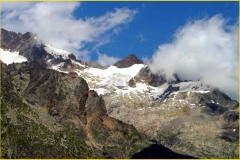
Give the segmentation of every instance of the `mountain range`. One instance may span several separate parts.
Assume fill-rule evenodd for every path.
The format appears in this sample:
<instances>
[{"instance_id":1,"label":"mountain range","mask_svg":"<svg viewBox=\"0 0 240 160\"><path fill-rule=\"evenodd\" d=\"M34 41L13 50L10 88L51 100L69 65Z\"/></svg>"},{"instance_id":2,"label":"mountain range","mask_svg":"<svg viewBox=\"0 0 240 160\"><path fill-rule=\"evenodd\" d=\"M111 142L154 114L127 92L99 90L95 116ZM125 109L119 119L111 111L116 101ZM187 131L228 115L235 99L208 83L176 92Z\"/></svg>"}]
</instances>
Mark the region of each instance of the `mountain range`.
<instances>
[{"instance_id":1,"label":"mountain range","mask_svg":"<svg viewBox=\"0 0 240 160\"><path fill-rule=\"evenodd\" d=\"M132 54L110 66L102 66L95 62L85 62L78 60L74 54L54 47L41 41L37 35L29 32L23 34L1 29L2 42L1 47L1 72L2 76L1 85L1 111L2 154L2 158L138 158L239 158L239 142L239 113L238 109L239 103L218 89L205 84L201 80L195 81L183 81L174 74L175 80L169 82L164 74L152 74L150 67Z\"/></svg>"}]
</instances>

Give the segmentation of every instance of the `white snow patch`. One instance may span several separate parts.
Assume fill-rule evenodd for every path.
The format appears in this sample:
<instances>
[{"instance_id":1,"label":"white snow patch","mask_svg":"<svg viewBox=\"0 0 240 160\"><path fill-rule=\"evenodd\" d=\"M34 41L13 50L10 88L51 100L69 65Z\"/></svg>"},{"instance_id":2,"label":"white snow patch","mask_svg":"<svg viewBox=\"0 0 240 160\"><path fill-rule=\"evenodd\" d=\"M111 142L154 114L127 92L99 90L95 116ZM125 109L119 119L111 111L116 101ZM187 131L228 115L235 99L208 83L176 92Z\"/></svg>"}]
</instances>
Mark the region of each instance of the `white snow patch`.
<instances>
[{"instance_id":1,"label":"white snow patch","mask_svg":"<svg viewBox=\"0 0 240 160\"><path fill-rule=\"evenodd\" d=\"M151 95L155 98L156 98L164 93L164 92L169 86L169 84L168 83L164 83L164 84L158 87L150 87L152 88Z\"/></svg>"},{"instance_id":2,"label":"white snow patch","mask_svg":"<svg viewBox=\"0 0 240 160\"><path fill-rule=\"evenodd\" d=\"M69 57L67 56L71 53L70 52L60 49L52 47L51 45L45 44L44 43L45 47L44 49L48 52L48 53L52 55L56 58L60 58L62 56L63 59L68 59Z\"/></svg>"},{"instance_id":3,"label":"white snow patch","mask_svg":"<svg viewBox=\"0 0 240 160\"><path fill-rule=\"evenodd\" d=\"M79 75L77 76L82 76L80 75L84 72L82 71L77 69L77 70L74 71ZM85 77L85 79L88 83L89 79L86 79Z\"/></svg>"},{"instance_id":4,"label":"white snow patch","mask_svg":"<svg viewBox=\"0 0 240 160\"><path fill-rule=\"evenodd\" d=\"M200 81L191 81L187 82L181 82L173 85L173 87L179 87L179 91L176 91L175 94L178 92L187 92L187 96L189 96L190 93L206 93L210 92L209 87L205 85Z\"/></svg>"},{"instance_id":5,"label":"white snow patch","mask_svg":"<svg viewBox=\"0 0 240 160\"><path fill-rule=\"evenodd\" d=\"M53 60L51 59L49 59L48 58L47 63L49 63Z\"/></svg>"},{"instance_id":6,"label":"white snow patch","mask_svg":"<svg viewBox=\"0 0 240 160\"><path fill-rule=\"evenodd\" d=\"M104 95L110 93L112 93L106 89L102 88L96 88L98 89L95 88L93 89L91 89L97 92L99 96L100 95Z\"/></svg>"},{"instance_id":7,"label":"white snow patch","mask_svg":"<svg viewBox=\"0 0 240 160\"><path fill-rule=\"evenodd\" d=\"M115 73L113 74L106 78L108 79L104 80L103 80L101 84L107 84L117 86L127 86L127 82L131 79L131 77L127 75L123 75L119 73Z\"/></svg>"},{"instance_id":8,"label":"white snow patch","mask_svg":"<svg viewBox=\"0 0 240 160\"><path fill-rule=\"evenodd\" d=\"M211 91L191 91L194 93L209 93Z\"/></svg>"},{"instance_id":9,"label":"white snow patch","mask_svg":"<svg viewBox=\"0 0 240 160\"><path fill-rule=\"evenodd\" d=\"M188 102L187 100L181 99L180 98L179 102L185 104L189 103Z\"/></svg>"},{"instance_id":10,"label":"white snow patch","mask_svg":"<svg viewBox=\"0 0 240 160\"><path fill-rule=\"evenodd\" d=\"M124 81L126 87L126 82L127 82L133 77L137 74L144 65L142 64L135 64L128 68L118 68L114 66L111 66L106 69L90 68L86 69L85 72L87 72L94 76L99 77L102 79L102 84L110 84L107 82L113 82L114 85L115 81L116 80L123 82ZM115 80L111 80L111 79L115 79Z\"/></svg>"},{"instance_id":11,"label":"white snow patch","mask_svg":"<svg viewBox=\"0 0 240 160\"><path fill-rule=\"evenodd\" d=\"M62 62L56 65L52 65L52 69L54 70L61 71L58 69L64 65L64 62Z\"/></svg>"},{"instance_id":12,"label":"white snow patch","mask_svg":"<svg viewBox=\"0 0 240 160\"><path fill-rule=\"evenodd\" d=\"M1 47L1 55L0 53L1 57L0 55L2 61L7 64L15 63L19 63L27 61L27 58L23 57L25 56L19 55L19 52L12 52L5 50L4 51Z\"/></svg>"},{"instance_id":13,"label":"white snow patch","mask_svg":"<svg viewBox=\"0 0 240 160\"><path fill-rule=\"evenodd\" d=\"M186 82L181 82L177 84L172 85L176 87L178 86L179 88L180 86L180 90L184 90L189 91L189 90L192 91L201 91L207 89L207 86L203 85L201 81L190 81Z\"/></svg>"},{"instance_id":14,"label":"white snow patch","mask_svg":"<svg viewBox=\"0 0 240 160\"><path fill-rule=\"evenodd\" d=\"M80 63L73 60L71 60L72 62L73 63L80 66L85 68L86 66Z\"/></svg>"}]
</instances>

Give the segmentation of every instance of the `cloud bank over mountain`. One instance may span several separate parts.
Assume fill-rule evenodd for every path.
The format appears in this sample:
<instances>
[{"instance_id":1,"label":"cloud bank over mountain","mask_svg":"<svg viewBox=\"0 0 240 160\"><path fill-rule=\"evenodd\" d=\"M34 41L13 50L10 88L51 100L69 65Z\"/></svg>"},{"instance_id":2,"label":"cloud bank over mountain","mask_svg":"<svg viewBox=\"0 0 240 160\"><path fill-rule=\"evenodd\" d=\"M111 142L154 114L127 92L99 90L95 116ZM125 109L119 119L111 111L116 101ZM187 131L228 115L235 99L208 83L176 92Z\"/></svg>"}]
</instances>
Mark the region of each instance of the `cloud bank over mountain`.
<instances>
[{"instance_id":1,"label":"cloud bank over mountain","mask_svg":"<svg viewBox=\"0 0 240 160\"><path fill-rule=\"evenodd\" d=\"M154 54L150 66L151 70L155 73L162 73L164 71L168 79L169 80L173 79L173 74L176 73L181 80L201 80L205 83L221 90L228 94L232 97L236 99L238 98L238 25L229 25L227 20L220 15L217 15L210 18L206 18L190 22L177 30L171 43L160 45Z\"/></svg>"},{"instance_id":2,"label":"cloud bank over mountain","mask_svg":"<svg viewBox=\"0 0 240 160\"><path fill-rule=\"evenodd\" d=\"M136 10L131 10L125 7L121 8L116 8L112 11L107 12L103 15L97 17L81 18L77 19L74 15L74 10L80 7L80 3L64 3L42 2L40 3L2 3L2 27L8 30L11 30L17 32L31 32L36 33L43 41L52 45L55 47L67 50L71 52L76 53L82 58L88 58L88 52L83 49L86 43L97 43L98 39L101 39L106 33L113 34L118 34L122 25L127 24L132 21L137 12Z\"/></svg>"}]
</instances>

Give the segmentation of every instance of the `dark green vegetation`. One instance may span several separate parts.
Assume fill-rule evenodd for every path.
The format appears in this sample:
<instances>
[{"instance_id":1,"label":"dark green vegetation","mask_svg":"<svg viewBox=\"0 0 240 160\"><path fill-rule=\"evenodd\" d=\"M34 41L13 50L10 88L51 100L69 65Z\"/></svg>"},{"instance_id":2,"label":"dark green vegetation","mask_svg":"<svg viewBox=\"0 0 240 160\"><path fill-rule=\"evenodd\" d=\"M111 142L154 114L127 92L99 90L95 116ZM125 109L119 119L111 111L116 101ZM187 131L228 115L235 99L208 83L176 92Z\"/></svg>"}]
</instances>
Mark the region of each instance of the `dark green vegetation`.
<instances>
[{"instance_id":1,"label":"dark green vegetation","mask_svg":"<svg viewBox=\"0 0 240 160\"><path fill-rule=\"evenodd\" d=\"M110 117L108 117L103 99L97 95L95 91L89 91L88 86L84 79L69 76L65 74L43 68L34 61L29 63L15 64L8 66L2 64L2 94L1 98L2 128L2 142L1 146L3 158L83 158L112 157L125 158L130 157L135 153L146 147L149 143L142 138L134 128Z\"/></svg>"}]
</instances>

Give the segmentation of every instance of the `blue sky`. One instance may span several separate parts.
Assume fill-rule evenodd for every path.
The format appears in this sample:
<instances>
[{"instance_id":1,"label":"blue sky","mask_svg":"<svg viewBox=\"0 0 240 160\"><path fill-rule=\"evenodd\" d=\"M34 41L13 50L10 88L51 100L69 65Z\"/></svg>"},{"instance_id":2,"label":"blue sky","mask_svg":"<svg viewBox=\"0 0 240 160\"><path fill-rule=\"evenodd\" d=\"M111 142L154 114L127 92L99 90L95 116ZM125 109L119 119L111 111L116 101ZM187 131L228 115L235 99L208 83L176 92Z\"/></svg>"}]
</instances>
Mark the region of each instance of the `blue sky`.
<instances>
[{"instance_id":1,"label":"blue sky","mask_svg":"<svg viewBox=\"0 0 240 160\"><path fill-rule=\"evenodd\" d=\"M138 12L132 21L127 25L122 27L120 33L111 37L111 42L97 49L102 53L112 56L123 58L131 53L135 54L136 56L140 58L144 57L151 58L153 53L157 50L158 46L165 43L171 42L174 34L178 28L184 25L189 21L191 21L207 17L211 17L217 14L221 14L224 18L229 20L229 24L237 23L238 13L238 2L83 2L79 8L74 12L74 16L78 18L86 17L99 16L104 14L108 11L112 11L114 8L118 8L127 7L133 10L137 10ZM91 54L92 60L97 60L98 56L94 50ZM88 44L85 49L91 49L93 46L93 44Z\"/></svg>"}]
</instances>

